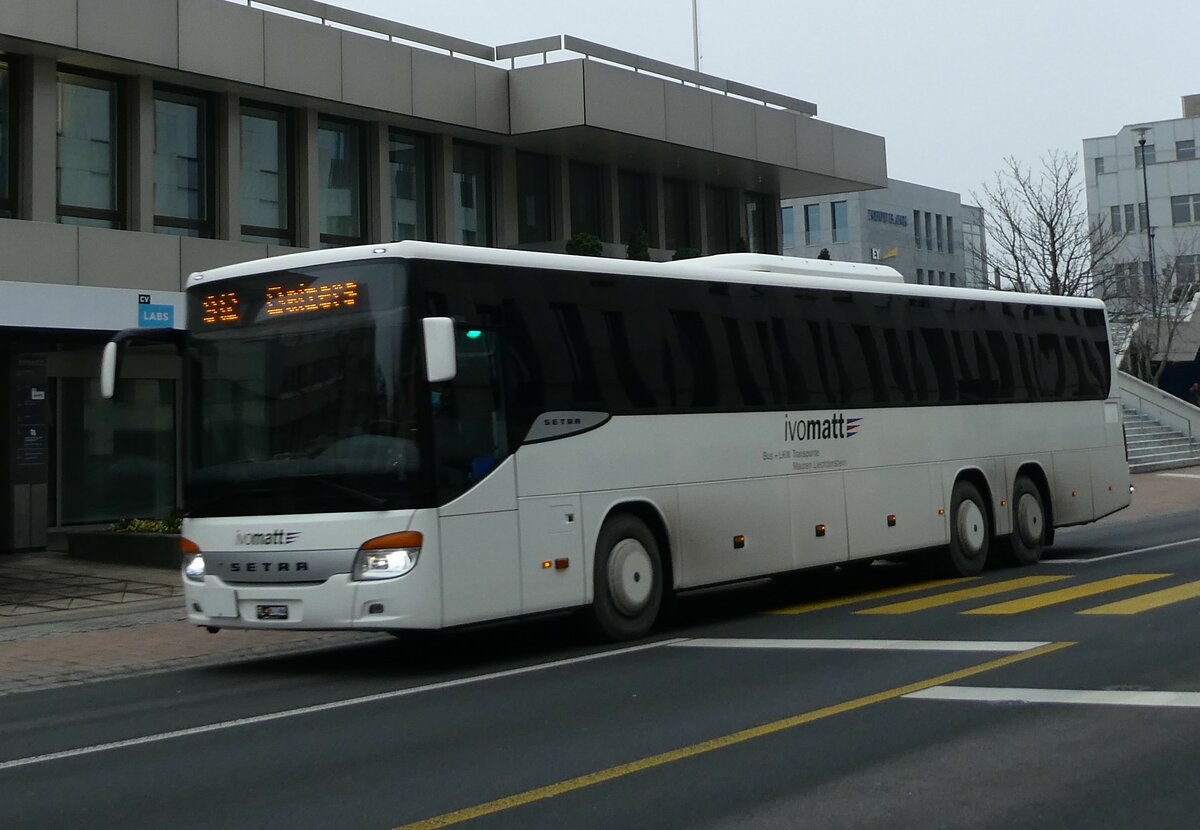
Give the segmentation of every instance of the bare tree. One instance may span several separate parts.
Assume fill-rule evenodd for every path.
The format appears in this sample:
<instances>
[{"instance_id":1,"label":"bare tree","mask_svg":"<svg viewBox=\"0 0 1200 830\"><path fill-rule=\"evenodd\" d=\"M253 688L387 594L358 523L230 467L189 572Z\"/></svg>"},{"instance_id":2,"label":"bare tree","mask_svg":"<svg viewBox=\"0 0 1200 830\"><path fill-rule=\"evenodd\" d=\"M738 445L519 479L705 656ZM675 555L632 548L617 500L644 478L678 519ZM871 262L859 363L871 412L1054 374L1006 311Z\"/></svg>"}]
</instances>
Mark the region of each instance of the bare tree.
<instances>
[{"instance_id":1,"label":"bare tree","mask_svg":"<svg viewBox=\"0 0 1200 830\"><path fill-rule=\"evenodd\" d=\"M1108 257L1107 270L1111 275L1101 291L1108 303L1110 320L1130 333L1126 354L1127 370L1157 387L1172 356L1172 349L1181 343L1185 323L1192 318L1197 306L1196 296L1200 286L1200 240L1195 234L1184 236L1176 234L1173 243L1166 244L1158 251L1156 273L1152 273L1146 249L1128 246ZM1196 344L1187 342L1186 354L1179 359L1190 359L1196 352Z\"/></svg>"},{"instance_id":2,"label":"bare tree","mask_svg":"<svg viewBox=\"0 0 1200 830\"><path fill-rule=\"evenodd\" d=\"M989 260L996 276L997 287L1026 292L1072 296L1089 296L1109 276L1101 270L1123 238L1105 224L1103 216L1091 222L1087 213L1077 155L1051 149L1041 160L1037 170L1025 167L1013 157L1006 158L1003 169L997 172L993 182L982 186L982 194L971 195L984 208Z\"/></svg>"}]
</instances>

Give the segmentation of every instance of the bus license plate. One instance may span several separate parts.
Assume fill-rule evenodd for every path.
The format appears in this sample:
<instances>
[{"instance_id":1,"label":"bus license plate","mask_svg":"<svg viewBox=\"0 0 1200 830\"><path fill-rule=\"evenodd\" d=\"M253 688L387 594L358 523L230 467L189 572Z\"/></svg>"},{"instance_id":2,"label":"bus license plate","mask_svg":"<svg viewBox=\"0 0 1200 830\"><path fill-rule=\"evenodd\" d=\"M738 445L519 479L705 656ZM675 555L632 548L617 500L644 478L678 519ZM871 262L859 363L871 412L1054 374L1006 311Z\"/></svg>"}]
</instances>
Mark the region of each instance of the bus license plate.
<instances>
[{"instance_id":1,"label":"bus license plate","mask_svg":"<svg viewBox=\"0 0 1200 830\"><path fill-rule=\"evenodd\" d=\"M257 618L260 620L288 620L288 605L257 605Z\"/></svg>"}]
</instances>

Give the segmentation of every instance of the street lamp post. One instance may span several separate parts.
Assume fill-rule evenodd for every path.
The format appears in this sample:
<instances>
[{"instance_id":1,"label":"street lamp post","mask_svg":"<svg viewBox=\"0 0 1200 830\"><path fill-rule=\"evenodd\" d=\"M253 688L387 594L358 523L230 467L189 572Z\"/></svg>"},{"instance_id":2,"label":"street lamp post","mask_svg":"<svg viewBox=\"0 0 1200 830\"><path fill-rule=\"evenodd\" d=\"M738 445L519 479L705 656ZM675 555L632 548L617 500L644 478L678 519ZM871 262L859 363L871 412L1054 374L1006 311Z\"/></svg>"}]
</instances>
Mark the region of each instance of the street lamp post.
<instances>
[{"instance_id":1,"label":"street lamp post","mask_svg":"<svg viewBox=\"0 0 1200 830\"><path fill-rule=\"evenodd\" d=\"M1152 289L1156 289L1157 278L1154 249L1152 224L1150 220L1149 207L1147 169L1145 154L1146 134L1149 130L1148 126L1133 129L1138 136L1138 143L1140 150L1144 196L1146 207L1145 219L1147 236L1150 273L1152 284Z\"/></svg>"}]
</instances>

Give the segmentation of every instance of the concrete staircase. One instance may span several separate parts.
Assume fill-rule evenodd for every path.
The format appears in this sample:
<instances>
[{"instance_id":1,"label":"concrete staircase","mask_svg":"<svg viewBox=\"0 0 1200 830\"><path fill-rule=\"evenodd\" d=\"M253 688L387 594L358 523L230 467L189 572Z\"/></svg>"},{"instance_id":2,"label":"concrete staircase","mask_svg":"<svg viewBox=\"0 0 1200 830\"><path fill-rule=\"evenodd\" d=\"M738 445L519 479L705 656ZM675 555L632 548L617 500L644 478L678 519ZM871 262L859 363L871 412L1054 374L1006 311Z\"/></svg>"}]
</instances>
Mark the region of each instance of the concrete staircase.
<instances>
[{"instance_id":1,"label":"concrete staircase","mask_svg":"<svg viewBox=\"0 0 1200 830\"><path fill-rule=\"evenodd\" d=\"M1136 473L1181 467L1200 465L1200 443L1152 418L1128 406L1122 405L1130 471Z\"/></svg>"}]
</instances>

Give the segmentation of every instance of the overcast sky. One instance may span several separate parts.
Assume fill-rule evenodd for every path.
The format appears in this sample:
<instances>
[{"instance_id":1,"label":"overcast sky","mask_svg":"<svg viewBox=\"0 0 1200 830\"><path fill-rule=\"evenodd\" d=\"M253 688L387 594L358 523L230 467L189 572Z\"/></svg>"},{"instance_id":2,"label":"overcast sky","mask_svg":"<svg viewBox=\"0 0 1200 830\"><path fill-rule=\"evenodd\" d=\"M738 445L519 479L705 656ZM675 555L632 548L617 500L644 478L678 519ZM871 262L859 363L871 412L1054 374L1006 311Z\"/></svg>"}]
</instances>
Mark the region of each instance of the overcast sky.
<instances>
[{"instance_id":1,"label":"overcast sky","mask_svg":"<svg viewBox=\"0 0 1200 830\"><path fill-rule=\"evenodd\" d=\"M885 136L890 177L960 192L967 202L1009 154L1031 164L1051 148L1080 153L1082 138L1115 134L1124 124L1180 117L1180 96L1200 92L1196 42L1200 26L1200 3L1195 0L989 0L841 0L698 0L703 71L816 103L820 119ZM440 0L337 0L334 4L491 45L557 34L568 34L687 67L692 67L692 0Z\"/></svg>"}]
</instances>

